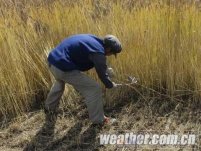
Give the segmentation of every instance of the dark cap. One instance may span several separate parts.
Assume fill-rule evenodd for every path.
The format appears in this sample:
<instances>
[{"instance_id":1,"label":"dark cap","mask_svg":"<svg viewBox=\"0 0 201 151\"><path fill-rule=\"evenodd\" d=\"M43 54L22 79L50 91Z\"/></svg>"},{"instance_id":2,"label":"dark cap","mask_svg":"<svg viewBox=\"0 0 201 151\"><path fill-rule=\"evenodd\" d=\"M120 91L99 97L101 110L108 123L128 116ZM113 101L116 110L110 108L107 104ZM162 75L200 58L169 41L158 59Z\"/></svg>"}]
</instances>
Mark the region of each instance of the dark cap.
<instances>
[{"instance_id":1,"label":"dark cap","mask_svg":"<svg viewBox=\"0 0 201 151\"><path fill-rule=\"evenodd\" d=\"M111 52L113 52L115 54L120 53L122 51L122 47L120 42L117 37L116 37L113 35L106 35L103 40L103 42L106 48L111 48Z\"/></svg>"}]
</instances>

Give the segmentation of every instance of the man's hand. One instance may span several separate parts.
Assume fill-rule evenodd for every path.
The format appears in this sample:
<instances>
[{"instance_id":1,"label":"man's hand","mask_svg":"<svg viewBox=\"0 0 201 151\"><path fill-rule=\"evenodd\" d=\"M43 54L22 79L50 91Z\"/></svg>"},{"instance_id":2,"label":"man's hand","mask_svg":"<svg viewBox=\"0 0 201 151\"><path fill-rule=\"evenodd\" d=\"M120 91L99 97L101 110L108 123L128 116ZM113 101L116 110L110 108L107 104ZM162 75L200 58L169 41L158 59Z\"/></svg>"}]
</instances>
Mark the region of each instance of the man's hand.
<instances>
[{"instance_id":1,"label":"man's hand","mask_svg":"<svg viewBox=\"0 0 201 151\"><path fill-rule=\"evenodd\" d=\"M109 77L111 78L115 76L114 70L110 67L108 67L106 71Z\"/></svg>"}]
</instances>

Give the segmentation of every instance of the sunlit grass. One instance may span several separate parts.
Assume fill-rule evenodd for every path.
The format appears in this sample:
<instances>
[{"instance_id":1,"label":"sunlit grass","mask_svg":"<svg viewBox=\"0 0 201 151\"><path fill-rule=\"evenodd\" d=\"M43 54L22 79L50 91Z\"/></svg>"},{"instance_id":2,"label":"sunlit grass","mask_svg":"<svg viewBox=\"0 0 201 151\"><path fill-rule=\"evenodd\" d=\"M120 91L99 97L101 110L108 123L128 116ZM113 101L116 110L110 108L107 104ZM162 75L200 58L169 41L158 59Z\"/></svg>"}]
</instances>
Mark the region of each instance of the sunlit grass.
<instances>
[{"instance_id":1,"label":"sunlit grass","mask_svg":"<svg viewBox=\"0 0 201 151\"><path fill-rule=\"evenodd\" d=\"M92 0L87 0L84 4L78 3L72 5L58 1L45 5L34 6L30 5L19 8L15 6L2 9L0 21L0 53L1 57L0 62L0 115L6 116L19 114L30 109L35 101L42 102L45 98L48 91L51 86L51 76L46 65L46 59L48 52L62 40L69 35L80 33L91 33L99 36L103 36L107 34L114 34L122 41L124 52L117 57L117 59L111 58L109 60L110 65L116 70L118 80L121 81L125 79L126 75L133 75L140 79L138 87L141 94L145 96L154 95L151 91L168 95L172 100L176 99L176 95L191 94L194 100L198 100L200 95L201 81L201 12L193 5L170 5L153 3L148 6L132 9L126 9L123 2L116 3L101 1L100 4L92 3ZM123 95L128 89L108 90L107 102L112 103L115 98ZM76 96L75 92L71 89L66 90L64 102L69 106L73 106L73 101ZM98 79L93 71L88 73ZM148 89L150 93L143 91L142 87Z\"/></svg>"}]
</instances>

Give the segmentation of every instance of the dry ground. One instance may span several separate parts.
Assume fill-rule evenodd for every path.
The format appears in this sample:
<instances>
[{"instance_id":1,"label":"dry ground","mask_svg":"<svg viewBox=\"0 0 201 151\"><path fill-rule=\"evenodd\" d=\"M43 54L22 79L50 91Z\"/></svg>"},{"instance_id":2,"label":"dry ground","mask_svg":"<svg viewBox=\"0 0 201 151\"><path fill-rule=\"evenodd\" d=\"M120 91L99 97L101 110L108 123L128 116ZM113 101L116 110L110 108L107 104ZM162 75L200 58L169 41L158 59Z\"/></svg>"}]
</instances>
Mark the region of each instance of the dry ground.
<instances>
[{"instance_id":1,"label":"dry ground","mask_svg":"<svg viewBox=\"0 0 201 151\"><path fill-rule=\"evenodd\" d=\"M86 108L81 101L80 104L74 111L65 110L60 114L59 114L56 122L51 124L45 121L45 116L42 110L26 114L26 115L10 123L8 127L0 130L0 151L22 151L20 150L28 151L50 151L57 150L55 151L72 150L136 150L134 146L130 148L122 148L112 145L101 146L99 143L99 134L104 133L122 133L126 130L138 133L145 131L152 131L157 133L166 132L168 133L175 132L183 134L187 131L199 131L201 127L200 123L201 123L200 109L190 109L187 103L183 103L176 104L170 101L158 101L153 99L146 101L142 99L136 100L122 101L111 107L105 109L106 115L115 117L118 119L118 123L111 127L106 126L101 129L92 126L88 120ZM171 148L167 146L163 146L163 150L194 150L199 150L200 141L197 141L197 145L189 147L183 146L175 147ZM141 146L137 149L146 151L153 150L162 150L159 146Z\"/></svg>"}]
</instances>

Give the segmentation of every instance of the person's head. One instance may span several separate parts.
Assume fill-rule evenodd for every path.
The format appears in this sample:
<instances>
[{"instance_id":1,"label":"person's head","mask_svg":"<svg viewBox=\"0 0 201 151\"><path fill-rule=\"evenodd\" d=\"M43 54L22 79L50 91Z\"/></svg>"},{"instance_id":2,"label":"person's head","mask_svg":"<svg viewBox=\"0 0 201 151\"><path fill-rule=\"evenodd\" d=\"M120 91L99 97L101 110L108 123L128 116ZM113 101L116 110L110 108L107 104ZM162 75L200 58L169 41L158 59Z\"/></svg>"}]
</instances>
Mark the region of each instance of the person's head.
<instances>
[{"instance_id":1,"label":"person's head","mask_svg":"<svg viewBox=\"0 0 201 151\"><path fill-rule=\"evenodd\" d=\"M106 35L103 40L105 50L105 54L106 56L115 55L116 57L116 54L121 52L122 51L122 47L120 41L113 35Z\"/></svg>"}]
</instances>

